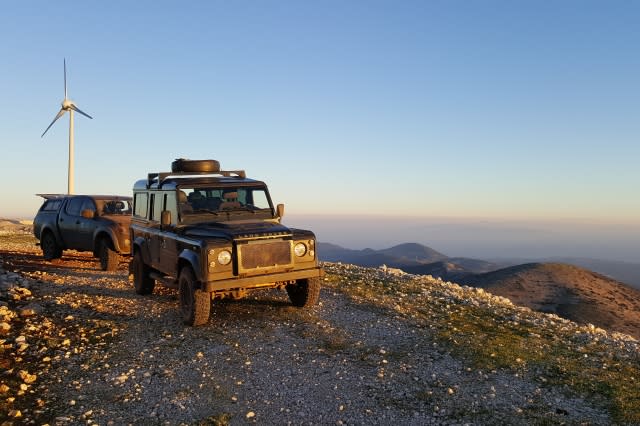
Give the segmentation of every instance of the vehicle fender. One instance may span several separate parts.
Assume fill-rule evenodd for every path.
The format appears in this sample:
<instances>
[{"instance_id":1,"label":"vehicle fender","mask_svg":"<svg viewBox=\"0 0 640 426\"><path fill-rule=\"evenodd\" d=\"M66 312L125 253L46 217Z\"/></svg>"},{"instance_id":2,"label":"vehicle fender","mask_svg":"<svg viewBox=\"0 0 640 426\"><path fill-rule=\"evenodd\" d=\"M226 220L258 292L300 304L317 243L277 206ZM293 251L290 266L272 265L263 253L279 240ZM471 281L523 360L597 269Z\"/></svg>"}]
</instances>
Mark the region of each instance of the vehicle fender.
<instances>
[{"instance_id":1,"label":"vehicle fender","mask_svg":"<svg viewBox=\"0 0 640 426\"><path fill-rule=\"evenodd\" d=\"M56 241L62 248L66 248L66 245L61 237L58 227L50 224L46 224L41 227L39 233L38 238L40 241L42 237L45 233L50 232L53 234Z\"/></svg>"},{"instance_id":2,"label":"vehicle fender","mask_svg":"<svg viewBox=\"0 0 640 426\"><path fill-rule=\"evenodd\" d=\"M97 246L99 239L105 236L109 238L112 243L114 248L116 252L120 253L122 251L120 245L119 247L119 242L113 230L107 227L99 227L94 230L93 241L94 249L97 249Z\"/></svg>"},{"instance_id":3,"label":"vehicle fender","mask_svg":"<svg viewBox=\"0 0 640 426\"><path fill-rule=\"evenodd\" d=\"M151 264L150 253L146 240L143 236L137 236L132 243L131 252L132 256L136 251L140 251L144 262L147 264Z\"/></svg>"},{"instance_id":4,"label":"vehicle fender","mask_svg":"<svg viewBox=\"0 0 640 426\"><path fill-rule=\"evenodd\" d=\"M201 265L200 256L191 250L185 249L180 253L178 257L178 261L179 265L187 263L191 266L194 272L196 278L198 282L202 283L203 281L202 268L197 265Z\"/></svg>"}]
</instances>

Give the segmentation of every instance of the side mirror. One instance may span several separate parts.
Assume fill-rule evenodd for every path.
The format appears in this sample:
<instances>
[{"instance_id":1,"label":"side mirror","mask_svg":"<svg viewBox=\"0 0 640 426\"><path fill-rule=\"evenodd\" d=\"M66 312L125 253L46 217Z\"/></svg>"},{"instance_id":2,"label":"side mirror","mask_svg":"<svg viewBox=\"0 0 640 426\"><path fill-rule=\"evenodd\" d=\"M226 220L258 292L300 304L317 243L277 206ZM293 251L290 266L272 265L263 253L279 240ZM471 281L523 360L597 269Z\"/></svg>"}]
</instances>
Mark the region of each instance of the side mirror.
<instances>
[{"instance_id":1,"label":"side mirror","mask_svg":"<svg viewBox=\"0 0 640 426\"><path fill-rule=\"evenodd\" d=\"M90 219L94 218L95 214L95 211L90 209L85 209L81 211L81 215L83 218Z\"/></svg>"},{"instance_id":2,"label":"side mirror","mask_svg":"<svg viewBox=\"0 0 640 426\"><path fill-rule=\"evenodd\" d=\"M163 226L170 225L172 220L171 215L171 211L167 210L165 210L161 212L161 225Z\"/></svg>"},{"instance_id":3,"label":"side mirror","mask_svg":"<svg viewBox=\"0 0 640 426\"><path fill-rule=\"evenodd\" d=\"M282 219L284 215L284 204L278 204L276 208L276 216L278 219Z\"/></svg>"}]
</instances>

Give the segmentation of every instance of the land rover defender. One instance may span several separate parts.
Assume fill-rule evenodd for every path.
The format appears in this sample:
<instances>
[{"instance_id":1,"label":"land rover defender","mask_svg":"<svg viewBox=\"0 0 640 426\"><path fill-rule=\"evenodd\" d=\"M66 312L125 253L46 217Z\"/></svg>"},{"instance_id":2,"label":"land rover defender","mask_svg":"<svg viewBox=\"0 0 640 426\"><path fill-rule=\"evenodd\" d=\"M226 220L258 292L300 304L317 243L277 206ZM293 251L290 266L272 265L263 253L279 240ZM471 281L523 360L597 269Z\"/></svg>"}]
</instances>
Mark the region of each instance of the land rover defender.
<instances>
[{"instance_id":1,"label":"land rover defender","mask_svg":"<svg viewBox=\"0 0 640 426\"><path fill-rule=\"evenodd\" d=\"M285 209L282 203L274 207L265 182L247 178L244 170L223 171L216 160L192 160L178 159L172 163L171 172L149 173L147 177L135 183L133 190L133 214L130 229L132 256L130 267L135 291L139 294L151 294L156 283L178 289L182 321L188 325L200 325L208 322L212 300L225 297L242 298L251 290L268 288L285 289L293 305L303 307L313 305L318 301L323 270L318 263L315 235L311 231L289 228L280 223Z\"/></svg>"}]
</instances>

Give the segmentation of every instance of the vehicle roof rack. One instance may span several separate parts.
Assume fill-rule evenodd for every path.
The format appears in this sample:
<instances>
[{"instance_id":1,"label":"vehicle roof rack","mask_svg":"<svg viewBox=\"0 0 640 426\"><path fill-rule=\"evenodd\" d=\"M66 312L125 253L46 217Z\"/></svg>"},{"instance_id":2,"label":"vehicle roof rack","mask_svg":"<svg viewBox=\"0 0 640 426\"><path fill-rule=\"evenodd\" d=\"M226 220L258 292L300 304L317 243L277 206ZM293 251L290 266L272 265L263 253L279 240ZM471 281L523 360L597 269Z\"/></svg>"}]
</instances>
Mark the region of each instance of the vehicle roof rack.
<instances>
[{"instance_id":1,"label":"vehicle roof rack","mask_svg":"<svg viewBox=\"0 0 640 426\"><path fill-rule=\"evenodd\" d=\"M158 185L161 186L167 178L172 177L179 177L181 178L195 176L212 175L216 175L226 177L231 177L241 179L246 179L246 174L244 170L231 170L227 171L223 170L217 171L195 172L170 172L148 173L147 184L147 189L157 180Z\"/></svg>"},{"instance_id":2,"label":"vehicle roof rack","mask_svg":"<svg viewBox=\"0 0 640 426\"><path fill-rule=\"evenodd\" d=\"M34 194L36 195L46 199L50 199L63 198L69 195L70 194L53 194L43 193L45 194L37 193L39 194Z\"/></svg>"},{"instance_id":3,"label":"vehicle roof rack","mask_svg":"<svg viewBox=\"0 0 640 426\"><path fill-rule=\"evenodd\" d=\"M51 199L61 199L66 197L79 196L88 196L97 199L125 200L132 198L129 196L116 195L102 194L66 194L58 193L56 194L40 193L35 195L42 197L48 200Z\"/></svg>"}]
</instances>

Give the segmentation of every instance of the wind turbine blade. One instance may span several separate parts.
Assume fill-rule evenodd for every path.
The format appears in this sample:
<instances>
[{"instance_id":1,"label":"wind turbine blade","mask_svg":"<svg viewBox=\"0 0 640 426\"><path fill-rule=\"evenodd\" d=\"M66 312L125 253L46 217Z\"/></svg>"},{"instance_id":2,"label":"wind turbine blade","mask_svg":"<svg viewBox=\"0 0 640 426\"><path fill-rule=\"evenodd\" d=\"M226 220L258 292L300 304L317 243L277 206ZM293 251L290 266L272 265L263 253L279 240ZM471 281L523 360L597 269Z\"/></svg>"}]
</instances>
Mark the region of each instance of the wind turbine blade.
<instances>
[{"instance_id":1,"label":"wind turbine blade","mask_svg":"<svg viewBox=\"0 0 640 426\"><path fill-rule=\"evenodd\" d=\"M65 110L63 109L61 109L57 114L51 123L46 129L41 136L41 138L42 138L55 122L64 114Z\"/></svg>"},{"instance_id":2,"label":"wind turbine blade","mask_svg":"<svg viewBox=\"0 0 640 426\"><path fill-rule=\"evenodd\" d=\"M67 87L66 70L66 58L63 59L64 69L64 99L67 99Z\"/></svg>"},{"instance_id":3,"label":"wind turbine blade","mask_svg":"<svg viewBox=\"0 0 640 426\"><path fill-rule=\"evenodd\" d=\"M79 113L89 118L90 119L92 119L93 118L89 115L85 113L75 106L75 104L71 104L70 107L70 108Z\"/></svg>"}]
</instances>

